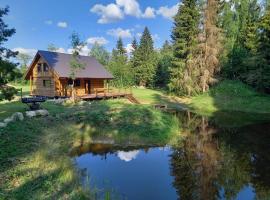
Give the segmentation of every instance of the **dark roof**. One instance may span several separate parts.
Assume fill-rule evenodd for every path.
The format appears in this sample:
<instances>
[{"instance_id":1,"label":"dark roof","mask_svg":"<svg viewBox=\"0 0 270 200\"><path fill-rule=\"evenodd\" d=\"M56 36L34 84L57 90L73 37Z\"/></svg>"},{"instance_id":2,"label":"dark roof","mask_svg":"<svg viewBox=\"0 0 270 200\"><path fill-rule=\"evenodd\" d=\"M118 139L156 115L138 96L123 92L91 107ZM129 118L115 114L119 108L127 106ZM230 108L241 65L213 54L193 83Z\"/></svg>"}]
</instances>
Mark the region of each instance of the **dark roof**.
<instances>
[{"instance_id":1,"label":"dark roof","mask_svg":"<svg viewBox=\"0 0 270 200\"><path fill-rule=\"evenodd\" d=\"M59 53L55 52L45 51L40 50L36 53L38 54L45 59L49 66L52 67L59 76L60 77L69 77L70 75L70 66L71 54ZM76 74L77 79L78 78L97 78L112 79L113 77L94 57L88 56L80 56L79 60L80 60L81 63L84 63L84 69L79 70Z\"/></svg>"}]
</instances>

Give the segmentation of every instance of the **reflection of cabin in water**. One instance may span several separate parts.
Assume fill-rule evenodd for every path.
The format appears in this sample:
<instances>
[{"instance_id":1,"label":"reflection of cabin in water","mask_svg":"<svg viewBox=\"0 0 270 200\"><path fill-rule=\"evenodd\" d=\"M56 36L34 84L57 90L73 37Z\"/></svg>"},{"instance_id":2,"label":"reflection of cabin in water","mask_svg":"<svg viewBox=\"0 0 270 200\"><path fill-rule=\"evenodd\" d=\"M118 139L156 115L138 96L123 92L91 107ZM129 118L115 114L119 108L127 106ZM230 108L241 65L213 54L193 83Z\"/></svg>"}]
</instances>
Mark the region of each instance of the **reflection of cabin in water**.
<instances>
[{"instance_id":1,"label":"reflection of cabin in water","mask_svg":"<svg viewBox=\"0 0 270 200\"><path fill-rule=\"evenodd\" d=\"M60 97L67 96L71 96L71 90L69 86L73 82L70 78L70 65L71 55L69 54L45 51L38 51L29 67L25 77L26 80L30 80L30 94L34 96ZM113 78L113 77L95 58L88 56L80 56L80 62L84 64L84 69L82 69L76 73L75 87L76 95L79 96L83 96L87 95L94 94L96 90L104 88L107 81Z\"/></svg>"}]
</instances>

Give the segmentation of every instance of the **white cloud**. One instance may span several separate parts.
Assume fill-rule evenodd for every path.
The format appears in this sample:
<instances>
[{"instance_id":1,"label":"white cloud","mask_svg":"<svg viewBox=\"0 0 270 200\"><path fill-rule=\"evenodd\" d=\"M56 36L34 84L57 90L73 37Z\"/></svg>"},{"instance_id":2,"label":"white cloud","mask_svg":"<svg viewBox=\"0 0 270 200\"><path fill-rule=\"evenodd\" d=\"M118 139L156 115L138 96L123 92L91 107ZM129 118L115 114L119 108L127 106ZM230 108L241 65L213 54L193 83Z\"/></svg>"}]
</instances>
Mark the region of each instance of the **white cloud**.
<instances>
[{"instance_id":1,"label":"white cloud","mask_svg":"<svg viewBox=\"0 0 270 200\"><path fill-rule=\"evenodd\" d=\"M53 23L53 21L51 20L47 20L46 19L45 24L50 25L54 24Z\"/></svg>"},{"instance_id":2,"label":"white cloud","mask_svg":"<svg viewBox=\"0 0 270 200\"><path fill-rule=\"evenodd\" d=\"M124 13L127 15L138 17L141 17L142 13L140 9L140 7L139 3L135 0L116 0L116 4L120 7L123 7L124 9Z\"/></svg>"},{"instance_id":3,"label":"white cloud","mask_svg":"<svg viewBox=\"0 0 270 200\"><path fill-rule=\"evenodd\" d=\"M134 159L136 159L137 155L138 157L139 152L138 150L134 150L134 151L125 152L123 151L119 151L117 152L117 156L122 160L126 162L128 162Z\"/></svg>"},{"instance_id":4,"label":"white cloud","mask_svg":"<svg viewBox=\"0 0 270 200\"><path fill-rule=\"evenodd\" d=\"M87 43L89 44L93 44L98 43L100 45L106 45L108 43L108 39L107 41L104 37L90 37L87 39Z\"/></svg>"},{"instance_id":5,"label":"white cloud","mask_svg":"<svg viewBox=\"0 0 270 200\"><path fill-rule=\"evenodd\" d=\"M153 40L156 41L160 39L159 35L157 34L153 34L151 35Z\"/></svg>"},{"instance_id":6,"label":"white cloud","mask_svg":"<svg viewBox=\"0 0 270 200\"><path fill-rule=\"evenodd\" d=\"M100 18L97 23L105 24L119 21L120 20L124 19L125 15L132 16L139 18L155 18L155 9L150 7L146 8L144 13L141 11L140 6L137 0L116 0L115 3L111 3L107 5L97 4L93 6L90 10L92 12L97 14L101 17Z\"/></svg>"},{"instance_id":7,"label":"white cloud","mask_svg":"<svg viewBox=\"0 0 270 200\"><path fill-rule=\"evenodd\" d=\"M101 17L98 21L98 23L103 24L105 24L115 22L120 20L124 18L124 15L121 9L117 5L113 4L109 4L105 6L100 4L96 4L95 6L90 9L90 11L97 14L101 16Z\"/></svg>"},{"instance_id":8,"label":"white cloud","mask_svg":"<svg viewBox=\"0 0 270 200\"><path fill-rule=\"evenodd\" d=\"M142 34L143 33L138 33L135 35L139 38L141 38Z\"/></svg>"},{"instance_id":9,"label":"white cloud","mask_svg":"<svg viewBox=\"0 0 270 200\"><path fill-rule=\"evenodd\" d=\"M150 7L147 7L144 14L141 16L144 18L155 18L156 17L155 13L155 9Z\"/></svg>"},{"instance_id":10,"label":"white cloud","mask_svg":"<svg viewBox=\"0 0 270 200\"><path fill-rule=\"evenodd\" d=\"M61 47L57 49L56 52L61 53L66 53L65 49Z\"/></svg>"},{"instance_id":11,"label":"white cloud","mask_svg":"<svg viewBox=\"0 0 270 200\"><path fill-rule=\"evenodd\" d=\"M19 47L15 48L13 48L12 51L18 51L20 53L26 54L31 56L35 56L35 55L37 51L36 49L30 49Z\"/></svg>"},{"instance_id":12,"label":"white cloud","mask_svg":"<svg viewBox=\"0 0 270 200\"><path fill-rule=\"evenodd\" d=\"M132 37L131 30L129 29L123 30L125 29L119 28L115 29L111 29L107 31L107 34L118 38L120 37L123 38L130 38Z\"/></svg>"},{"instance_id":13,"label":"white cloud","mask_svg":"<svg viewBox=\"0 0 270 200\"><path fill-rule=\"evenodd\" d=\"M86 45L82 47L79 53L80 55L87 56L89 55L90 51L89 47ZM70 47L67 51L68 54L72 54L73 53L73 49L71 48Z\"/></svg>"},{"instance_id":14,"label":"white cloud","mask_svg":"<svg viewBox=\"0 0 270 200\"><path fill-rule=\"evenodd\" d=\"M128 56L133 50L134 52L134 49L132 45L133 44L127 44L126 48L125 48L127 52Z\"/></svg>"},{"instance_id":15,"label":"white cloud","mask_svg":"<svg viewBox=\"0 0 270 200\"><path fill-rule=\"evenodd\" d=\"M58 22L57 25L58 27L63 28L67 28L68 25L67 22L61 21L63 22Z\"/></svg>"},{"instance_id":16,"label":"white cloud","mask_svg":"<svg viewBox=\"0 0 270 200\"><path fill-rule=\"evenodd\" d=\"M172 20L175 15L177 14L178 10L179 4L177 4L171 7L165 6L161 7L157 10L157 14L160 15L161 15L165 18Z\"/></svg>"}]
</instances>

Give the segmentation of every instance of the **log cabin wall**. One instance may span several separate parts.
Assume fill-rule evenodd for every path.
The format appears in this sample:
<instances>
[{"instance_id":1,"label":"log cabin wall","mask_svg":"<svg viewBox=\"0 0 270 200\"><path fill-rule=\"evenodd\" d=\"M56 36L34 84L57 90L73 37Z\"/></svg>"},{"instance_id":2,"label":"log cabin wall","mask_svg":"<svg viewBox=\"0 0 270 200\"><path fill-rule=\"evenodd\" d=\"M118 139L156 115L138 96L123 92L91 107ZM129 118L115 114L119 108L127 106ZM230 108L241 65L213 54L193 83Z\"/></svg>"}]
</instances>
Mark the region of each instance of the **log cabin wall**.
<instances>
[{"instance_id":1,"label":"log cabin wall","mask_svg":"<svg viewBox=\"0 0 270 200\"><path fill-rule=\"evenodd\" d=\"M46 62L40 57L38 61L34 64L33 70L30 77L31 88L30 89L31 95L36 96L58 97L71 96L72 94L71 87L68 86L68 78L61 78L59 79L53 69L52 69L48 66L48 70L44 70L44 66ZM77 96L81 96L94 93L95 89L100 88L104 88L105 84L105 79L96 79L84 78L80 78L80 84L75 87L76 93ZM90 83L90 88L89 86L90 92L88 89L88 83Z\"/></svg>"},{"instance_id":2,"label":"log cabin wall","mask_svg":"<svg viewBox=\"0 0 270 200\"><path fill-rule=\"evenodd\" d=\"M57 95L56 93L55 95L55 88L58 82L56 78L56 76L53 71L49 66L44 66L47 65L43 59L41 58L39 58L39 59L35 64L33 68L32 75L30 79L32 79L31 82L31 95L44 96L53 97Z\"/></svg>"},{"instance_id":3,"label":"log cabin wall","mask_svg":"<svg viewBox=\"0 0 270 200\"><path fill-rule=\"evenodd\" d=\"M80 84L79 86L75 86L76 94L78 96L83 96L89 94L93 94L95 89L98 88L104 88L105 79L95 79L81 78L76 80L80 80ZM72 94L71 87L68 86L68 79L66 78L62 78L64 79L60 79L60 84L62 89L61 90L61 95L59 96L71 96ZM90 91L88 91L88 84L90 80L90 88L89 86Z\"/></svg>"}]
</instances>

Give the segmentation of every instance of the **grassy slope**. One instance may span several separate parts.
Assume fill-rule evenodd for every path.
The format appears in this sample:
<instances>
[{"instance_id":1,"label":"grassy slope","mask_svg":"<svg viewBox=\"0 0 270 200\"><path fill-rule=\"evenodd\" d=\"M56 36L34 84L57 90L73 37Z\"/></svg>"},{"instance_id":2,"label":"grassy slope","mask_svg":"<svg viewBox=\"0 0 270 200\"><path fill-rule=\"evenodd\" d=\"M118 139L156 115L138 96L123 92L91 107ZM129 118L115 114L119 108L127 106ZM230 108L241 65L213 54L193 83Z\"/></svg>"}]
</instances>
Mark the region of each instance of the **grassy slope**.
<instances>
[{"instance_id":1,"label":"grassy slope","mask_svg":"<svg viewBox=\"0 0 270 200\"><path fill-rule=\"evenodd\" d=\"M194 110L200 113L205 114L210 114L219 111L237 111L255 113L266 114L270 114L270 96L261 94L255 91L251 88L242 83L235 81L224 81L219 84L211 89L209 92L192 98L189 106Z\"/></svg>"},{"instance_id":2,"label":"grassy slope","mask_svg":"<svg viewBox=\"0 0 270 200\"><path fill-rule=\"evenodd\" d=\"M49 102L43 105L50 111L50 116L43 118L37 118L9 124L7 128L0 130L0 199L89 199L94 192L86 193L81 187L78 180L78 175L68 154L71 149L80 145L86 145L90 142L96 139L113 140L117 143L122 144L128 142L157 144L170 142L178 127L177 120L173 117L153 109L149 106L135 105L127 104L123 101L101 101L94 103L82 105L55 105ZM4 106L7 113L13 111L19 103L15 102L11 102Z\"/></svg>"},{"instance_id":3,"label":"grassy slope","mask_svg":"<svg viewBox=\"0 0 270 200\"><path fill-rule=\"evenodd\" d=\"M148 89L133 89L134 96L141 102L145 104L167 104L168 106L176 108L187 107L198 113L205 115L210 115L216 112L221 111L235 111L264 114L270 114L270 95L265 95L257 92L243 83L236 81L223 81L216 86L210 89L210 91L204 94L193 97L188 99L186 98L176 98L168 96L164 92Z\"/></svg>"}]
</instances>

